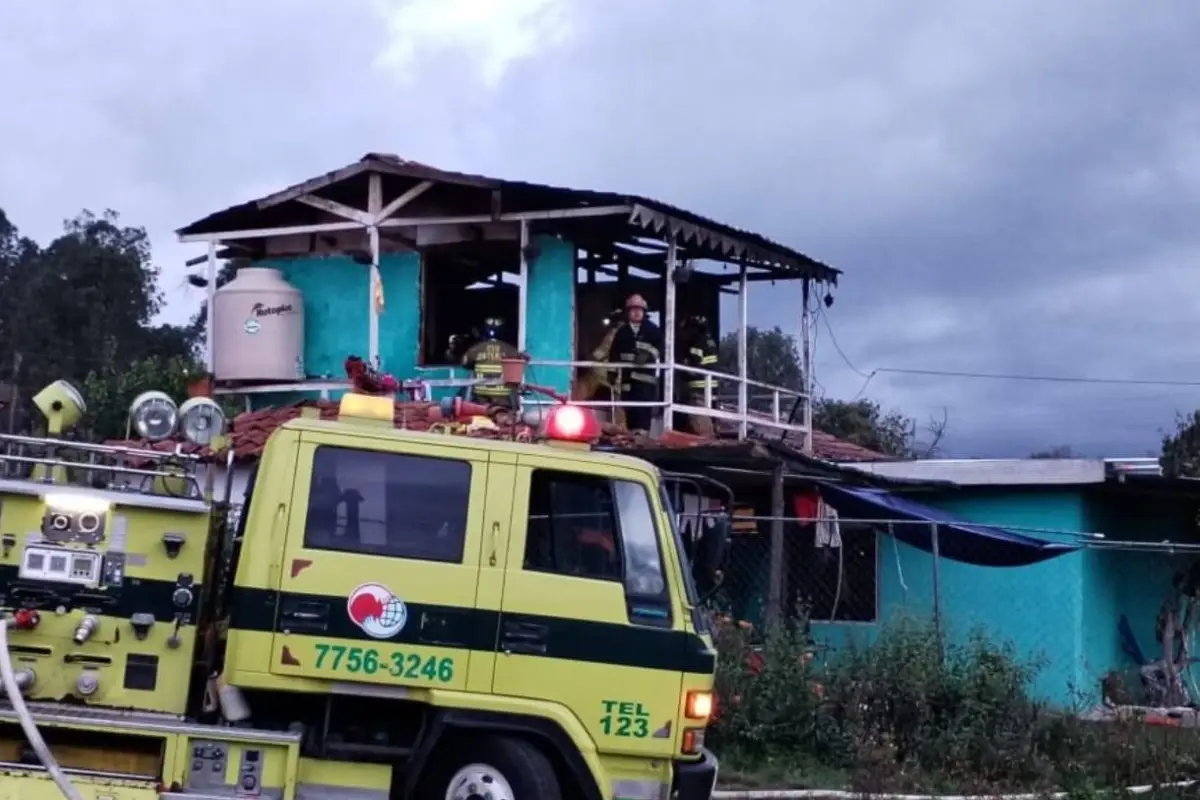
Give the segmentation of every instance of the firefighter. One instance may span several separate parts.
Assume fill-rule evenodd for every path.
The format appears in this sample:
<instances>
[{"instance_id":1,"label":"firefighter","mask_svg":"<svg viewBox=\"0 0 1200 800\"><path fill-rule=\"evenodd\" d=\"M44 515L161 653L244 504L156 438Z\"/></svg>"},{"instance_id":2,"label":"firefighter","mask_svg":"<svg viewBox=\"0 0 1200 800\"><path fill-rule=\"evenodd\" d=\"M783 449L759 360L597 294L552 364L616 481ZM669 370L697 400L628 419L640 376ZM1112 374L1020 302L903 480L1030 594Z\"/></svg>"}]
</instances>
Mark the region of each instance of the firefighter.
<instances>
[{"instance_id":1,"label":"firefighter","mask_svg":"<svg viewBox=\"0 0 1200 800\"><path fill-rule=\"evenodd\" d=\"M659 375L655 369L646 369L644 365L660 363L663 345L661 330L646 317L647 304L640 295L632 294L625 303L625 319L614 335L608 361L621 365L617 371L619 384L613 388L622 401L648 403L658 401ZM650 431L655 409L649 405L624 408L628 430Z\"/></svg>"},{"instance_id":2,"label":"firefighter","mask_svg":"<svg viewBox=\"0 0 1200 800\"><path fill-rule=\"evenodd\" d=\"M498 380L502 373L501 360L508 358L518 358L520 354L516 347L500 339L500 332L503 326L503 320L494 317L485 320L481 338L467 350L462 359L462 364L473 371L475 380ZM492 404L511 407L512 403L512 389L501 383L479 384L472 387L473 396L478 400Z\"/></svg>"},{"instance_id":3,"label":"firefighter","mask_svg":"<svg viewBox=\"0 0 1200 800\"><path fill-rule=\"evenodd\" d=\"M709 332L706 318L702 315L694 315L685 320L681 328L681 344L684 355L683 365L708 370L715 370L718 362L717 345ZM686 376L680 389L680 394L685 404L703 408L710 407L705 402L706 376L695 373L682 373ZM686 415L688 425L694 434L708 438L713 438L713 421L711 417L697 414Z\"/></svg>"},{"instance_id":4,"label":"firefighter","mask_svg":"<svg viewBox=\"0 0 1200 800\"><path fill-rule=\"evenodd\" d=\"M580 368L576 381L572 387L572 397L577 400L586 401L597 401L607 403L614 400L613 388L617 383L615 370L603 367ZM590 360L594 362L608 362L613 339L622 321L623 310L617 309L608 314L603 321L603 335L601 341L590 353ZM613 407L610 421L618 425L624 425L624 418L619 407Z\"/></svg>"},{"instance_id":5,"label":"firefighter","mask_svg":"<svg viewBox=\"0 0 1200 800\"><path fill-rule=\"evenodd\" d=\"M444 354L449 363L460 363L464 354L476 343L481 339L478 329L472 328L469 331L450 335L447 341L447 347Z\"/></svg>"}]
</instances>

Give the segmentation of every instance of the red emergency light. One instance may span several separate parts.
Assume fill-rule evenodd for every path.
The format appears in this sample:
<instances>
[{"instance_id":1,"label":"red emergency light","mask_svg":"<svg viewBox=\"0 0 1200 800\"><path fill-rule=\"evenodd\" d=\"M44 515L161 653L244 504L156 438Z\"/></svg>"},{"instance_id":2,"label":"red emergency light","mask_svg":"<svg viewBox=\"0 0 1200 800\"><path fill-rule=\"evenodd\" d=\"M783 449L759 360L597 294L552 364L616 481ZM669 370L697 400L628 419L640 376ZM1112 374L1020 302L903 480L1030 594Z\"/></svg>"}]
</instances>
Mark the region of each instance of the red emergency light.
<instances>
[{"instance_id":1,"label":"red emergency light","mask_svg":"<svg viewBox=\"0 0 1200 800\"><path fill-rule=\"evenodd\" d=\"M600 437L600 426L594 414L588 408L562 403L551 408L544 423L544 435L549 439L556 441L586 443L591 443Z\"/></svg>"}]
</instances>

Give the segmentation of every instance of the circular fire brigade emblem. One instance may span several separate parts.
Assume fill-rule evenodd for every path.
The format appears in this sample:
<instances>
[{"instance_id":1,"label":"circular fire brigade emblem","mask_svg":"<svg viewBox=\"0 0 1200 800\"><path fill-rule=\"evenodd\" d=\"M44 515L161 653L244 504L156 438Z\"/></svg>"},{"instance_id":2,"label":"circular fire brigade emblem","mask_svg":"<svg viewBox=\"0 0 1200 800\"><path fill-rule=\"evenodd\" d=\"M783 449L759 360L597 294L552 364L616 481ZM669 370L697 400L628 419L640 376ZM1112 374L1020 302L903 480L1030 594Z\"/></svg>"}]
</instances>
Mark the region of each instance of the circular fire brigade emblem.
<instances>
[{"instance_id":1,"label":"circular fire brigade emblem","mask_svg":"<svg viewBox=\"0 0 1200 800\"><path fill-rule=\"evenodd\" d=\"M407 609L403 601L384 586L377 584L362 584L350 593L347 600L347 608L350 619L369 636L378 639L389 639L398 634L404 627L407 621Z\"/></svg>"}]
</instances>

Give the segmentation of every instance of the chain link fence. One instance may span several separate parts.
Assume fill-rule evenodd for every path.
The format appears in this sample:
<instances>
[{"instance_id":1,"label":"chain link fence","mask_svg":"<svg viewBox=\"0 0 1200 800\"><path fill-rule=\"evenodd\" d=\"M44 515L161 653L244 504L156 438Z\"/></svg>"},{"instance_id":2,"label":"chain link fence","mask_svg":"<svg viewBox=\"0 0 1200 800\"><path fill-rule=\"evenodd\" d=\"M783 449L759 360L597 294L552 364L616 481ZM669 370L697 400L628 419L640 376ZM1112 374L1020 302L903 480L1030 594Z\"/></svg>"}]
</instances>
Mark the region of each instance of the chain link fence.
<instances>
[{"instance_id":1,"label":"chain link fence","mask_svg":"<svg viewBox=\"0 0 1200 800\"><path fill-rule=\"evenodd\" d=\"M869 646L888 629L905 623L931 626L948 648L969 646L977 636L1006 647L1034 672L1031 689L1043 699L1074 708L1127 703L1174 705L1200 701L1200 672L1192 666L1200 642L1192 643L1200 618L1190 607L1200 592L1200 546L1151 542L1115 542L1098 535L960 523L955 525L894 520L737 517L721 586L710 599L711 609L761 631L774 621L805 625L815 655L825 660L848 648ZM1177 676L1167 666L1172 639ZM1169 616L1173 633L1163 634Z\"/></svg>"}]
</instances>

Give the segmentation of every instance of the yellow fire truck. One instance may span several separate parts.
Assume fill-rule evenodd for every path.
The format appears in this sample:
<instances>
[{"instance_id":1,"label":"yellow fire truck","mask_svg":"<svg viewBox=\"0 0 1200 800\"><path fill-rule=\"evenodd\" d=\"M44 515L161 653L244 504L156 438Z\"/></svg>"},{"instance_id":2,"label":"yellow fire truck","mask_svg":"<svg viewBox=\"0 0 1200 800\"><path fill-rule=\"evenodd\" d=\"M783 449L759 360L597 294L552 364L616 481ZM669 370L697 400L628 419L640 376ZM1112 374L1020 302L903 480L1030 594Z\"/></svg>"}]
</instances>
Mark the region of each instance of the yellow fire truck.
<instances>
[{"instance_id":1,"label":"yellow fire truck","mask_svg":"<svg viewBox=\"0 0 1200 800\"><path fill-rule=\"evenodd\" d=\"M295 418L272 432L233 519L228 481L213 478L219 467L164 443L182 438L222 453L225 419L214 402L197 398L178 406L161 392L141 395L130 410L130 429L165 448L122 448L71 442L62 435L86 413L84 397L60 380L33 400L47 420L47 437L0 436L0 799L265 798L271 800L435 798L439 800L708 799L715 784L718 763L703 743L711 708L716 652L695 587L716 569L728 535L727 519L706 529L704 541L685 548L665 485L671 480L643 460L592 450L599 429L587 410L564 404L547 413L535 444L397 430L392 399L347 393L337 420Z\"/></svg>"}]
</instances>

